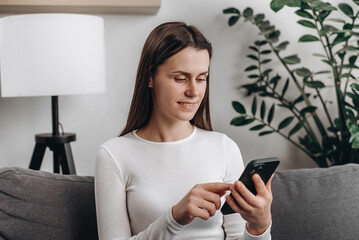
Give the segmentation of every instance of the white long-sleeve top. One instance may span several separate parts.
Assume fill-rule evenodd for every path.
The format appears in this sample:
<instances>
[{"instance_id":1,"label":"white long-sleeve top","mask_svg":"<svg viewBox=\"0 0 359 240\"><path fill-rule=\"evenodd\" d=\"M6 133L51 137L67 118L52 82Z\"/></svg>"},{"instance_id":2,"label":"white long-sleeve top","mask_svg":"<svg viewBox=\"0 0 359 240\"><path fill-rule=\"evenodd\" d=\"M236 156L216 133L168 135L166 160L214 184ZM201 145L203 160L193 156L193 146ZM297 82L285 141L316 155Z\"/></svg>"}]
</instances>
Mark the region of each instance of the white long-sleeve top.
<instances>
[{"instance_id":1,"label":"white long-sleeve top","mask_svg":"<svg viewBox=\"0 0 359 240\"><path fill-rule=\"evenodd\" d=\"M190 224L182 226L173 219L171 208L177 203L197 184L213 182L223 182L232 183L238 179L244 168L242 158L238 146L224 134L200 129L195 127L193 133L185 139L173 142L153 142L140 138L134 131L123 136L112 139L104 143L99 149L96 165L95 186L96 205L99 236L101 240L115 240L140 239L151 240L194 239L218 240L227 239L270 239L270 228L260 236L252 236L246 232L245 222L239 214L224 215L219 211L207 221L196 217ZM224 202L224 197L222 197L222 205Z\"/></svg>"}]
</instances>

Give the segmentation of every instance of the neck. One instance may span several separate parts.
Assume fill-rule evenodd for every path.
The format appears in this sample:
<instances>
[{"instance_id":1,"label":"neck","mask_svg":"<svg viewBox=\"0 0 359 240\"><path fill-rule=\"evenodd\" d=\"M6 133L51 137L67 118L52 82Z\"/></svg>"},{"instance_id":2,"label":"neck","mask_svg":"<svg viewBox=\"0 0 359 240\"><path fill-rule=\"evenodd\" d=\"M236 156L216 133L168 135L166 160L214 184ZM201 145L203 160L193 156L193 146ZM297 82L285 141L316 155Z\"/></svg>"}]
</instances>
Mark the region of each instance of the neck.
<instances>
[{"instance_id":1,"label":"neck","mask_svg":"<svg viewBox=\"0 0 359 240\"><path fill-rule=\"evenodd\" d=\"M171 142L180 140L185 138L191 135L194 129L193 125L188 121L179 122L168 124L170 123L164 124L159 121L150 121L146 126L142 128L137 131L137 135L147 140L155 142Z\"/></svg>"}]
</instances>

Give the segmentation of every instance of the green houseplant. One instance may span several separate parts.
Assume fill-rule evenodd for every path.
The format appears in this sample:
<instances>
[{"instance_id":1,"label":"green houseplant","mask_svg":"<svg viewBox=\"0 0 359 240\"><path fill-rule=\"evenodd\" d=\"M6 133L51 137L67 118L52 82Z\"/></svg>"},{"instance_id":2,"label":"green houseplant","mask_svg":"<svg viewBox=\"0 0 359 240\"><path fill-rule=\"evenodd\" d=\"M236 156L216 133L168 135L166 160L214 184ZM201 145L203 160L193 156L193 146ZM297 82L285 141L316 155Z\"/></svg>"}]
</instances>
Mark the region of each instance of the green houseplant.
<instances>
[{"instance_id":1,"label":"green houseplant","mask_svg":"<svg viewBox=\"0 0 359 240\"><path fill-rule=\"evenodd\" d=\"M311 69L300 65L301 60L297 54L287 54L285 50L290 42L280 40L280 31L267 20L264 14L255 14L251 8L246 8L243 12L233 7L224 9L222 13L230 15L227 25L232 26L242 19L254 25L259 31L261 37L249 46L251 53L246 56L250 59L250 65L245 69L251 82L240 86L246 90L248 96L254 97L251 106L246 110L243 104L237 101L232 102L233 107L240 115L232 119L231 124L237 126L252 124L251 131L259 131L259 135L262 136L273 133L278 133L303 151L321 167L350 163L359 163L359 84L357 59L359 54L359 26L356 22L359 14L359 0L353 0L353 4L341 3L336 7L327 2L319 0L271 0L270 8L276 12L287 6L296 9L295 13L301 18L297 23L302 27L308 28L308 33L299 38L298 44L306 43L319 42L322 48L319 50L314 47L313 58L325 63L323 69ZM276 107L280 107L288 111L288 116L280 120L278 126L271 123L275 116ZM278 59L285 71L285 76L280 75L267 64L274 58ZM325 100L320 92L325 88L332 91L333 99ZM340 11L342 18L331 18L331 12ZM335 111L328 111L328 104L336 104ZM296 95L288 94L290 87L295 89ZM265 99L270 99L271 105L267 107Z\"/></svg>"}]
</instances>

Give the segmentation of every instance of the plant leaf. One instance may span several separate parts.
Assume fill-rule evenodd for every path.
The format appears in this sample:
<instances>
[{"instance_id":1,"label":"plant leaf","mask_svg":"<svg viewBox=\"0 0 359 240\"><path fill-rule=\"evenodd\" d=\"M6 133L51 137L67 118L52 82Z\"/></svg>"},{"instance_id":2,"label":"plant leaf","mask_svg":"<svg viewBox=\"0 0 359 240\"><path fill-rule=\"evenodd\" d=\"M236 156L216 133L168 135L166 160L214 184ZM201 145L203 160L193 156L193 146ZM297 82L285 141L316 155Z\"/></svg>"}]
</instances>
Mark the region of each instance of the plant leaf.
<instances>
[{"instance_id":1,"label":"plant leaf","mask_svg":"<svg viewBox=\"0 0 359 240\"><path fill-rule=\"evenodd\" d=\"M281 75L280 77L277 73L277 75L273 77L270 81L271 84L275 84L281 79Z\"/></svg>"},{"instance_id":2,"label":"plant leaf","mask_svg":"<svg viewBox=\"0 0 359 240\"><path fill-rule=\"evenodd\" d=\"M341 11L348 16L352 18L354 15L354 14L353 10L351 6L345 3L340 3L338 6Z\"/></svg>"},{"instance_id":3,"label":"plant leaf","mask_svg":"<svg viewBox=\"0 0 359 240\"><path fill-rule=\"evenodd\" d=\"M251 111L253 115L254 116L255 116L257 108L257 100L255 95L252 102Z\"/></svg>"},{"instance_id":4,"label":"plant leaf","mask_svg":"<svg viewBox=\"0 0 359 240\"><path fill-rule=\"evenodd\" d=\"M304 68L299 68L294 70L297 75L304 77L308 77L312 75L312 74L309 69L302 67Z\"/></svg>"},{"instance_id":5,"label":"plant leaf","mask_svg":"<svg viewBox=\"0 0 359 240\"><path fill-rule=\"evenodd\" d=\"M324 25L322 29L319 31L319 35L321 36L325 36L327 34L332 33L337 31L339 30L335 27L331 25L325 24L327 25Z\"/></svg>"},{"instance_id":6,"label":"plant leaf","mask_svg":"<svg viewBox=\"0 0 359 240\"><path fill-rule=\"evenodd\" d=\"M304 84L310 88L317 88L321 89L319 88L324 88L325 86L325 84L323 82L319 81L306 81Z\"/></svg>"},{"instance_id":7,"label":"plant leaf","mask_svg":"<svg viewBox=\"0 0 359 240\"><path fill-rule=\"evenodd\" d=\"M303 118L302 120L297 123L290 131L288 135L289 138L291 136L300 130L304 125L305 121Z\"/></svg>"},{"instance_id":8,"label":"plant leaf","mask_svg":"<svg viewBox=\"0 0 359 240\"><path fill-rule=\"evenodd\" d=\"M275 107L274 102L271 107L267 118L267 119L269 125L273 119L274 114L275 110Z\"/></svg>"},{"instance_id":9,"label":"plant leaf","mask_svg":"<svg viewBox=\"0 0 359 240\"><path fill-rule=\"evenodd\" d=\"M249 77L247 78L255 79L261 77L257 74L252 74L247 76Z\"/></svg>"},{"instance_id":10,"label":"plant leaf","mask_svg":"<svg viewBox=\"0 0 359 240\"><path fill-rule=\"evenodd\" d=\"M265 64L271 61L271 59L265 59L261 61L261 64Z\"/></svg>"},{"instance_id":11,"label":"plant leaf","mask_svg":"<svg viewBox=\"0 0 359 240\"><path fill-rule=\"evenodd\" d=\"M231 16L228 20L228 24L229 26L233 26L239 19L239 16Z\"/></svg>"},{"instance_id":12,"label":"plant leaf","mask_svg":"<svg viewBox=\"0 0 359 240\"><path fill-rule=\"evenodd\" d=\"M314 53L312 55L317 57L321 57L325 58L326 56L324 54Z\"/></svg>"},{"instance_id":13,"label":"plant leaf","mask_svg":"<svg viewBox=\"0 0 359 240\"><path fill-rule=\"evenodd\" d=\"M313 16L308 12L302 9L299 10L298 9L295 13L299 16L310 19L313 19Z\"/></svg>"},{"instance_id":14,"label":"plant leaf","mask_svg":"<svg viewBox=\"0 0 359 240\"><path fill-rule=\"evenodd\" d=\"M331 73L331 71L327 70L322 70L324 71L319 71L313 74L314 75L324 74Z\"/></svg>"},{"instance_id":15,"label":"plant leaf","mask_svg":"<svg viewBox=\"0 0 359 240\"><path fill-rule=\"evenodd\" d=\"M352 55L354 56L349 57L349 62L350 64L354 64L357 59L357 56L356 55Z\"/></svg>"},{"instance_id":16,"label":"plant leaf","mask_svg":"<svg viewBox=\"0 0 359 240\"><path fill-rule=\"evenodd\" d=\"M257 52L259 51L257 47L251 46L249 46L249 48Z\"/></svg>"},{"instance_id":17,"label":"plant leaf","mask_svg":"<svg viewBox=\"0 0 359 240\"><path fill-rule=\"evenodd\" d=\"M283 8L285 6L282 0L272 0L270 4L271 9L275 12L277 12Z\"/></svg>"},{"instance_id":18,"label":"plant leaf","mask_svg":"<svg viewBox=\"0 0 359 240\"><path fill-rule=\"evenodd\" d=\"M260 124L256 125L249 129L251 131L256 131L261 129L267 125L264 124Z\"/></svg>"},{"instance_id":19,"label":"plant leaf","mask_svg":"<svg viewBox=\"0 0 359 240\"><path fill-rule=\"evenodd\" d=\"M252 9L248 7L249 8L246 8L243 12L243 17L247 19L251 19L253 16L253 10Z\"/></svg>"},{"instance_id":20,"label":"plant leaf","mask_svg":"<svg viewBox=\"0 0 359 240\"><path fill-rule=\"evenodd\" d=\"M301 7L301 0L284 0L284 2L283 0L284 4L290 7Z\"/></svg>"},{"instance_id":21,"label":"plant leaf","mask_svg":"<svg viewBox=\"0 0 359 240\"><path fill-rule=\"evenodd\" d=\"M305 100L304 99L302 95L299 96L299 97L294 100L292 104L293 106L296 105L296 104L301 102ZM309 97L310 95L310 93L306 93L306 96Z\"/></svg>"},{"instance_id":22,"label":"plant leaf","mask_svg":"<svg viewBox=\"0 0 359 240\"><path fill-rule=\"evenodd\" d=\"M278 126L278 130L282 129L286 127L292 122L294 118L293 116L290 116L286 118L280 122Z\"/></svg>"},{"instance_id":23,"label":"plant leaf","mask_svg":"<svg viewBox=\"0 0 359 240\"><path fill-rule=\"evenodd\" d=\"M318 20L321 22L322 22L330 15L331 11L320 11L318 16Z\"/></svg>"},{"instance_id":24,"label":"plant leaf","mask_svg":"<svg viewBox=\"0 0 359 240\"><path fill-rule=\"evenodd\" d=\"M240 12L237 8L231 7L223 10L223 14L240 14Z\"/></svg>"},{"instance_id":25,"label":"plant leaf","mask_svg":"<svg viewBox=\"0 0 359 240\"><path fill-rule=\"evenodd\" d=\"M253 60L257 60L258 62L258 57L252 54L248 54L250 55L247 55L247 57L253 59Z\"/></svg>"},{"instance_id":26,"label":"plant leaf","mask_svg":"<svg viewBox=\"0 0 359 240\"><path fill-rule=\"evenodd\" d=\"M259 53L261 54L267 54L271 53L271 50L264 50Z\"/></svg>"},{"instance_id":27,"label":"plant leaf","mask_svg":"<svg viewBox=\"0 0 359 240\"><path fill-rule=\"evenodd\" d=\"M304 108L300 111L300 115L304 117L305 117L305 114L308 113L312 113L318 108L314 106L308 106Z\"/></svg>"},{"instance_id":28,"label":"plant leaf","mask_svg":"<svg viewBox=\"0 0 359 240\"><path fill-rule=\"evenodd\" d=\"M284 96L288 88L289 84L289 78L287 78L286 82L282 90L282 93L281 97L285 97Z\"/></svg>"},{"instance_id":29,"label":"plant leaf","mask_svg":"<svg viewBox=\"0 0 359 240\"><path fill-rule=\"evenodd\" d=\"M244 71L247 71L245 72L249 71L254 70L259 68L255 65L250 65L252 66L248 66Z\"/></svg>"},{"instance_id":30,"label":"plant leaf","mask_svg":"<svg viewBox=\"0 0 359 240\"><path fill-rule=\"evenodd\" d=\"M259 136L262 136L270 134L274 132L273 130L268 130L270 131L264 131L259 133Z\"/></svg>"},{"instance_id":31,"label":"plant leaf","mask_svg":"<svg viewBox=\"0 0 359 240\"><path fill-rule=\"evenodd\" d=\"M332 44L331 45L333 46L341 42L343 42L347 40L351 37L351 34L346 34L343 32L339 32L341 33L338 33L335 39L334 39Z\"/></svg>"},{"instance_id":32,"label":"plant leaf","mask_svg":"<svg viewBox=\"0 0 359 240\"><path fill-rule=\"evenodd\" d=\"M285 41L281 43L274 48L278 51L285 50L287 46L289 43L288 41Z\"/></svg>"},{"instance_id":33,"label":"plant leaf","mask_svg":"<svg viewBox=\"0 0 359 240\"><path fill-rule=\"evenodd\" d=\"M240 125L236 125L238 126L242 126L247 125L255 121L255 119L249 118L247 119L245 119L242 123L241 121Z\"/></svg>"},{"instance_id":34,"label":"plant leaf","mask_svg":"<svg viewBox=\"0 0 359 240\"><path fill-rule=\"evenodd\" d=\"M232 101L232 105L236 112L240 113L241 114L246 114L246 111L244 107L240 102L236 101Z\"/></svg>"},{"instance_id":35,"label":"plant leaf","mask_svg":"<svg viewBox=\"0 0 359 240\"><path fill-rule=\"evenodd\" d=\"M289 56L288 56L284 58L283 57L283 61L287 64L290 64L291 65L300 63L300 58L296 55L291 55Z\"/></svg>"},{"instance_id":36,"label":"plant leaf","mask_svg":"<svg viewBox=\"0 0 359 240\"><path fill-rule=\"evenodd\" d=\"M259 13L261 14L256 14L254 17L255 22L258 23L264 20L265 16L266 15Z\"/></svg>"},{"instance_id":37,"label":"plant leaf","mask_svg":"<svg viewBox=\"0 0 359 240\"><path fill-rule=\"evenodd\" d=\"M277 31L273 31L268 34L267 35L268 40L273 43L278 41L278 39L280 35L280 31L276 30Z\"/></svg>"},{"instance_id":38,"label":"plant leaf","mask_svg":"<svg viewBox=\"0 0 359 240\"><path fill-rule=\"evenodd\" d=\"M262 40L262 41L257 40L256 42L255 40L255 45L258 46L262 46L268 43L267 42L266 40Z\"/></svg>"},{"instance_id":39,"label":"plant leaf","mask_svg":"<svg viewBox=\"0 0 359 240\"><path fill-rule=\"evenodd\" d=\"M263 101L262 100L260 111L260 116L262 120L263 120L265 116L266 106L265 102Z\"/></svg>"},{"instance_id":40,"label":"plant leaf","mask_svg":"<svg viewBox=\"0 0 359 240\"><path fill-rule=\"evenodd\" d=\"M359 84L354 83L350 85L350 86L353 91L353 92L358 91L359 93Z\"/></svg>"},{"instance_id":41,"label":"plant leaf","mask_svg":"<svg viewBox=\"0 0 359 240\"><path fill-rule=\"evenodd\" d=\"M344 24L346 23L345 20L336 18L329 18L331 19L327 19L327 20L335 22L338 22Z\"/></svg>"},{"instance_id":42,"label":"plant leaf","mask_svg":"<svg viewBox=\"0 0 359 240\"><path fill-rule=\"evenodd\" d=\"M236 117L231 120L230 124L233 125L237 126L243 122L246 118L245 116L238 116L240 117Z\"/></svg>"},{"instance_id":43,"label":"plant leaf","mask_svg":"<svg viewBox=\"0 0 359 240\"><path fill-rule=\"evenodd\" d=\"M316 28L315 24L307 20L300 20L296 22L303 26L310 28Z\"/></svg>"},{"instance_id":44,"label":"plant leaf","mask_svg":"<svg viewBox=\"0 0 359 240\"><path fill-rule=\"evenodd\" d=\"M299 40L297 41L300 42L308 42L319 41L319 37L318 39L317 37L312 35L307 34L302 36L301 36Z\"/></svg>"},{"instance_id":45,"label":"plant leaf","mask_svg":"<svg viewBox=\"0 0 359 240\"><path fill-rule=\"evenodd\" d=\"M345 95L348 96L354 100L352 101L359 101L359 96L356 95L350 92L346 92Z\"/></svg>"},{"instance_id":46,"label":"plant leaf","mask_svg":"<svg viewBox=\"0 0 359 240\"><path fill-rule=\"evenodd\" d=\"M273 69L268 69L262 72L264 73L261 73L265 76L269 74L272 70Z\"/></svg>"}]
</instances>

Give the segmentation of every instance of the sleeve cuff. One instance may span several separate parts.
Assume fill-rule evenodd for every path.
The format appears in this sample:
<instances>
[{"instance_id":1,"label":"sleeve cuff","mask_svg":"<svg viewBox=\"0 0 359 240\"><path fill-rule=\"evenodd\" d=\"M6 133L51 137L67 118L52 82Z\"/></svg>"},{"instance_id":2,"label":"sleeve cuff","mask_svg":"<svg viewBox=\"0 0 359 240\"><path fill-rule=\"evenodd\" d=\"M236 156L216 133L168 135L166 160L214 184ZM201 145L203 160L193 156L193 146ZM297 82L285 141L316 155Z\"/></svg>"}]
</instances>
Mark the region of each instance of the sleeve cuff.
<instances>
[{"instance_id":1,"label":"sleeve cuff","mask_svg":"<svg viewBox=\"0 0 359 240\"><path fill-rule=\"evenodd\" d=\"M166 216L168 223L168 229L171 233L175 234L179 232L181 232L179 231L185 227L185 225L182 225L176 222L176 221L173 217L172 212L172 208L170 208L169 211L168 210Z\"/></svg>"},{"instance_id":2,"label":"sleeve cuff","mask_svg":"<svg viewBox=\"0 0 359 240\"><path fill-rule=\"evenodd\" d=\"M244 239L247 240L271 240L271 233L270 235L272 223L272 221L270 225L264 233L258 236L251 235L247 230L245 226L244 236Z\"/></svg>"}]
</instances>

